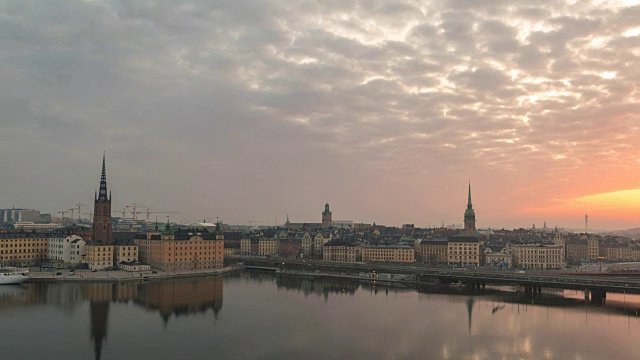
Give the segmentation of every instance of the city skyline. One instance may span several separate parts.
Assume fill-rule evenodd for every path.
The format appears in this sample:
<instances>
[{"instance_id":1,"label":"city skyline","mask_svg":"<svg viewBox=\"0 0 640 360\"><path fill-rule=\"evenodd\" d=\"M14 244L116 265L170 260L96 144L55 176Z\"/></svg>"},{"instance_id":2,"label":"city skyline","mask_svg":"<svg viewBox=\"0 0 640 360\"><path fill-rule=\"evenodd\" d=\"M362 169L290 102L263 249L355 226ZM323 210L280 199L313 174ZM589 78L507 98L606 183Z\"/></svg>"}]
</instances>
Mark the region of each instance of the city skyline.
<instances>
[{"instance_id":1,"label":"city skyline","mask_svg":"<svg viewBox=\"0 0 640 360\"><path fill-rule=\"evenodd\" d=\"M96 164L105 150L114 212L135 202L173 213L171 220L189 222L218 217L228 223L264 225L283 224L287 213L294 222L320 221L323 204L330 203L334 219L393 225L412 223L424 227L463 223L467 181L471 180L478 228L555 227L582 229L588 213L590 229L623 229L640 227L640 147L635 140L639 131L638 49L640 6L638 1L558 2L451 2L333 3L329 4L277 2L213 4L195 1L180 4L104 3L26 4L12 1L1 9L9 36L0 61L0 102L2 109L0 207L34 207L53 214L82 202L89 205L99 177Z\"/></svg>"}]
</instances>

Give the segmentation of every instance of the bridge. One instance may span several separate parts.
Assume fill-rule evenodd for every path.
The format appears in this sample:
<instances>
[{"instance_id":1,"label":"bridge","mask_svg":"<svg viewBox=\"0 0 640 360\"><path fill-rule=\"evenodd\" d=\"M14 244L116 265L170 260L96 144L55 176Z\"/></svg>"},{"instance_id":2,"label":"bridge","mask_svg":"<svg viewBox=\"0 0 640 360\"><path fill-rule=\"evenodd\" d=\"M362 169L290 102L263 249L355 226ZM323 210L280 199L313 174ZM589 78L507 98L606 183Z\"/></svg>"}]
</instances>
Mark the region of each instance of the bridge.
<instances>
[{"instance_id":1,"label":"bridge","mask_svg":"<svg viewBox=\"0 0 640 360\"><path fill-rule=\"evenodd\" d=\"M451 284L455 283L474 288L483 288L487 285L516 285L522 287L523 291L532 293L541 292L542 288L552 288L581 290L585 291L585 299L590 299L594 302L602 302L606 297L607 292L640 294L640 277L636 274L609 274L605 273L589 274L583 274L564 272L534 271L521 272L471 269L438 268L422 266L415 264L369 263L352 263L328 262L317 260L285 260L235 256L229 256L227 260L243 262L247 268L251 267L274 271L298 271L303 272L337 274L355 276L367 273L367 279L375 280L382 274L410 274L417 283L430 283Z\"/></svg>"}]
</instances>

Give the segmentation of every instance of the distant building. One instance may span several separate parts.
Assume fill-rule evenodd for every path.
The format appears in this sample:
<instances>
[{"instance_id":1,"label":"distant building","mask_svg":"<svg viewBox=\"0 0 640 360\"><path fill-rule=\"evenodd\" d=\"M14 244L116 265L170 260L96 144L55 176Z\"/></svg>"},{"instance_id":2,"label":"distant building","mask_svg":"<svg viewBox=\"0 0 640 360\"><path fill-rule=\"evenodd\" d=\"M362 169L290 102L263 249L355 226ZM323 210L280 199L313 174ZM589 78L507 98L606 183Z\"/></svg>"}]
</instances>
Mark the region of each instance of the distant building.
<instances>
[{"instance_id":1,"label":"distant building","mask_svg":"<svg viewBox=\"0 0 640 360\"><path fill-rule=\"evenodd\" d=\"M39 222L41 218L40 210L28 209L0 209L0 226L3 226L5 223L10 222L16 223L17 222Z\"/></svg>"},{"instance_id":2,"label":"distant building","mask_svg":"<svg viewBox=\"0 0 640 360\"><path fill-rule=\"evenodd\" d=\"M448 250L448 243L447 239L425 239L416 242L416 257L419 257L421 261L431 264L444 264L448 263L448 258L447 254Z\"/></svg>"},{"instance_id":3,"label":"distant building","mask_svg":"<svg viewBox=\"0 0 640 360\"><path fill-rule=\"evenodd\" d=\"M57 262L61 263L62 267L73 267L83 262L86 255L86 243L82 238L76 235L71 235L64 237L62 236L52 237L48 239L48 258L50 262Z\"/></svg>"},{"instance_id":4,"label":"distant building","mask_svg":"<svg viewBox=\"0 0 640 360\"><path fill-rule=\"evenodd\" d=\"M325 209L322 214L322 228L330 228L332 225L332 214L329 208L329 203L325 204Z\"/></svg>"},{"instance_id":5,"label":"distant building","mask_svg":"<svg viewBox=\"0 0 640 360\"><path fill-rule=\"evenodd\" d=\"M564 267L563 250L561 245L544 245L540 244L536 245L533 244L529 245L515 245L512 247L513 263L514 267L529 269L540 269L544 270L549 269L560 269Z\"/></svg>"},{"instance_id":6,"label":"distant building","mask_svg":"<svg viewBox=\"0 0 640 360\"><path fill-rule=\"evenodd\" d=\"M448 238L447 248L448 262L449 265L458 265L465 266L467 265L480 266L480 251L478 238L474 236L452 236Z\"/></svg>"},{"instance_id":7,"label":"distant building","mask_svg":"<svg viewBox=\"0 0 640 360\"><path fill-rule=\"evenodd\" d=\"M49 234L39 233L0 233L0 264L11 265L37 265L46 259L48 251L48 244Z\"/></svg>"},{"instance_id":8,"label":"distant building","mask_svg":"<svg viewBox=\"0 0 640 360\"><path fill-rule=\"evenodd\" d=\"M89 269L94 270L100 270L113 267L114 253L114 245L105 244L98 242L92 242L85 245L86 252L85 261L88 265Z\"/></svg>"},{"instance_id":9,"label":"distant building","mask_svg":"<svg viewBox=\"0 0 640 360\"><path fill-rule=\"evenodd\" d=\"M17 230L52 230L56 229L60 227L60 225L53 223L36 223L32 221L19 221L13 223L13 227Z\"/></svg>"},{"instance_id":10,"label":"distant building","mask_svg":"<svg viewBox=\"0 0 640 360\"><path fill-rule=\"evenodd\" d=\"M135 243L139 248L139 257L141 262L147 263L154 267L165 271L211 269L221 269L224 265L224 233L218 228L214 234L205 230L189 229L172 232L168 222L164 232L155 231L137 235Z\"/></svg>"},{"instance_id":11,"label":"distant building","mask_svg":"<svg viewBox=\"0 0 640 360\"><path fill-rule=\"evenodd\" d=\"M466 236L474 236L477 234L476 227L475 222L476 224L475 213L472 206L471 193L470 184L469 182L468 195L468 201L467 208L464 214L464 229L463 234Z\"/></svg>"},{"instance_id":12,"label":"distant building","mask_svg":"<svg viewBox=\"0 0 640 360\"><path fill-rule=\"evenodd\" d=\"M102 171L99 192L95 194L94 200L93 233L92 242L96 242L104 244L110 244L112 241L112 229L111 206L111 194L107 197L106 167L105 164L105 157L103 154Z\"/></svg>"},{"instance_id":13,"label":"distant building","mask_svg":"<svg viewBox=\"0 0 640 360\"><path fill-rule=\"evenodd\" d=\"M358 262L359 251L358 246L354 243L336 240L333 240L323 245L323 261L350 262Z\"/></svg>"},{"instance_id":14,"label":"distant building","mask_svg":"<svg viewBox=\"0 0 640 360\"><path fill-rule=\"evenodd\" d=\"M382 246L368 245L361 247L361 259L364 263L368 261L375 262L390 262L413 263L415 250L411 247L407 246Z\"/></svg>"}]
</instances>

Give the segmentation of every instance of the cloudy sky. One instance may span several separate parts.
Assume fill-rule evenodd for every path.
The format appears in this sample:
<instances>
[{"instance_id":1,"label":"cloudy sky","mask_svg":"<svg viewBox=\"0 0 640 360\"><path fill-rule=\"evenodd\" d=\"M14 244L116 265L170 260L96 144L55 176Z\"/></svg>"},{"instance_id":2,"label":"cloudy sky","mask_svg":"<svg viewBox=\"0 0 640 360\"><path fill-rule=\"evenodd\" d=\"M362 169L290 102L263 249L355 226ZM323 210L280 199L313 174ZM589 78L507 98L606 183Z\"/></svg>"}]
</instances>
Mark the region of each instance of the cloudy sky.
<instances>
[{"instance_id":1,"label":"cloudy sky","mask_svg":"<svg viewBox=\"0 0 640 360\"><path fill-rule=\"evenodd\" d=\"M640 227L640 1L419 1L70 1L5 1L0 3L0 207L32 207L54 213L78 203L91 204L99 181L102 152L106 151L109 186L113 189L114 213L133 203L173 212L172 219L187 222L218 217L228 223L269 225L286 220L319 222L324 203L330 202L333 218L392 225L414 223L418 226L462 223L469 178L479 227L506 228L538 226L584 227L584 214L588 212L590 228L610 229Z\"/></svg>"}]
</instances>

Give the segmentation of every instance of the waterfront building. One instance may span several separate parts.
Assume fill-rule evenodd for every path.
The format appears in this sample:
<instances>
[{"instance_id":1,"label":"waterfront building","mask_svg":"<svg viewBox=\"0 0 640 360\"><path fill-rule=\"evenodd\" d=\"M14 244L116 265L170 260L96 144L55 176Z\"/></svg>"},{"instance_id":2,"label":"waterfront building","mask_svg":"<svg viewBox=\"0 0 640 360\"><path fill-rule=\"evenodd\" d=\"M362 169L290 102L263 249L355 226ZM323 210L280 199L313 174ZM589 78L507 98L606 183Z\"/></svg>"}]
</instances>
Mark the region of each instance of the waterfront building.
<instances>
[{"instance_id":1,"label":"waterfront building","mask_svg":"<svg viewBox=\"0 0 640 360\"><path fill-rule=\"evenodd\" d=\"M278 254L283 257L288 258L298 258L302 253L302 237L294 237L290 236L288 237L280 238L279 245Z\"/></svg>"},{"instance_id":2,"label":"waterfront building","mask_svg":"<svg viewBox=\"0 0 640 360\"><path fill-rule=\"evenodd\" d=\"M480 263L483 263L489 266L506 268L508 269L512 267L512 254L510 246L486 246L483 252L484 261Z\"/></svg>"},{"instance_id":3,"label":"waterfront building","mask_svg":"<svg viewBox=\"0 0 640 360\"><path fill-rule=\"evenodd\" d=\"M100 242L92 242L85 245L85 261L88 265L89 269L94 270L101 270L113 267L114 253L114 245L105 244Z\"/></svg>"},{"instance_id":4,"label":"waterfront building","mask_svg":"<svg viewBox=\"0 0 640 360\"><path fill-rule=\"evenodd\" d=\"M463 266L467 265L478 266L480 265L480 250L478 237L473 236L452 236L448 238L447 248L448 264L451 265L459 265Z\"/></svg>"},{"instance_id":5,"label":"waterfront building","mask_svg":"<svg viewBox=\"0 0 640 360\"><path fill-rule=\"evenodd\" d=\"M99 192L95 194L94 201L93 228L93 233L92 242L98 242L104 244L110 244L112 240L112 229L111 206L111 194L107 197L106 167L105 160L105 155L103 154L102 170L99 188Z\"/></svg>"},{"instance_id":6,"label":"waterfront building","mask_svg":"<svg viewBox=\"0 0 640 360\"><path fill-rule=\"evenodd\" d=\"M588 259L592 261L597 260L599 257L599 240L597 236L593 235L587 239L588 249Z\"/></svg>"},{"instance_id":7,"label":"waterfront building","mask_svg":"<svg viewBox=\"0 0 640 360\"><path fill-rule=\"evenodd\" d=\"M562 269L565 265L563 257L563 250L561 245L555 245L529 244L527 245L515 245L512 247L513 265L515 267L527 269L540 269L544 270L551 269Z\"/></svg>"},{"instance_id":8,"label":"waterfront building","mask_svg":"<svg viewBox=\"0 0 640 360\"><path fill-rule=\"evenodd\" d=\"M225 241L224 246L224 254L225 256L232 255L238 255L240 254L240 250L241 244L239 243L229 243Z\"/></svg>"},{"instance_id":9,"label":"waterfront building","mask_svg":"<svg viewBox=\"0 0 640 360\"><path fill-rule=\"evenodd\" d=\"M129 262L123 261L118 263L118 265L119 269L130 272L136 272L147 271L151 270L150 266L149 264L145 264L138 262Z\"/></svg>"},{"instance_id":10,"label":"waterfront building","mask_svg":"<svg viewBox=\"0 0 640 360\"><path fill-rule=\"evenodd\" d=\"M149 232L136 235L135 243L139 248L139 257L141 262L149 264L153 267L165 271L209 269L221 269L224 265L224 234L218 230L213 234L205 230L187 229L172 232L168 223L164 233L156 232Z\"/></svg>"},{"instance_id":11,"label":"waterfront building","mask_svg":"<svg viewBox=\"0 0 640 360\"><path fill-rule=\"evenodd\" d=\"M251 255L251 245L252 239L250 238L242 238L240 242L240 254L243 255Z\"/></svg>"},{"instance_id":12,"label":"waterfront building","mask_svg":"<svg viewBox=\"0 0 640 360\"><path fill-rule=\"evenodd\" d=\"M265 256L272 256L277 254L278 252L278 242L279 244L278 238L263 238L259 240L258 249L258 255Z\"/></svg>"},{"instance_id":13,"label":"waterfront building","mask_svg":"<svg viewBox=\"0 0 640 360\"><path fill-rule=\"evenodd\" d=\"M589 249L587 240L583 239L576 239L574 240L566 240L565 242L566 260L568 263L577 264L588 259L589 257Z\"/></svg>"},{"instance_id":14,"label":"waterfront building","mask_svg":"<svg viewBox=\"0 0 640 360\"><path fill-rule=\"evenodd\" d=\"M324 233L319 232L313 237L311 257L314 259L323 259L323 246L331 240L331 233Z\"/></svg>"},{"instance_id":15,"label":"waterfront building","mask_svg":"<svg viewBox=\"0 0 640 360\"><path fill-rule=\"evenodd\" d=\"M475 236L477 235L475 214L472 203L471 194L470 184L469 182L468 193L468 201L467 208L464 214L464 226L463 235L468 236Z\"/></svg>"},{"instance_id":16,"label":"waterfront building","mask_svg":"<svg viewBox=\"0 0 640 360\"><path fill-rule=\"evenodd\" d=\"M132 263L137 263L139 258L138 246L134 244L130 243L128 244L118 244L114 245L114 266L119 267L121 262Z\"/></svg>"},{"instance_id":17,"label":"waterfront building","mask_svg":"<svg viewBox=\"0 0 640 360\"><path fill-rule=\"evenodd\" d=\"M355 243L338 240L332 240L323 245L323 261L349 262L357 262L359 255L359 248Z\"/></svg>"},{"instance_id":18,"label":"waterfront building","mask_svg":"<svg viewBox=\"0 0 640 360\"><path fill-rule=\"evenodd\" d=\"M48 238L51 236L47 234L31 233L0 233L0 264L26 266L37 265L46 259L48 251Z\"/></svg>"},{"instance_id":19,"label":"waterfront building","mask_svg":"<svg viewBox=\"0 0 640 360\"><path fill-rule=\"evenodd\" d=\"M302 251L304 258L308 258L312 257L313 249L313 239L309 232L306 232L302 235L301 240Z\"/></svg>"},{"instance_id":20,"label":"waterfront building","mask_svg":"<svg viewBox=\"0 0 640 360\"><path fill-rule=\"evenodd\" d=\"M416 256L420 258L424 262L431 264L444 264L448 263L448 243L447 239L424 239L416 242Z\"/></svg>"},{"instance_id":21,"label":"waterfront building","mask_svg":"<svg viewBox=\"0 0 640 360\"><path fill-rule=\"evenodd\" d=\"M379 245L366 245L361 247L361 261L366 262L368 261L373 262L390 262L413 263L414 261L415 252L414 248L407 246L397 246L389 245L391 246Z\"/></svg>"},{"instance_id":22,"label":"waterfront building","mask_svg":"<svg viewBox=\"0 0 640 360\"><path fill-rule=\"evenodd\" d=\"M86 243L82 238L76 235L64 236L56 236L48 238L48 258L51 263L58 263L61 265L53 267L73 267L83 262L86 255Z\"/></svg>"},{"instance_id":23,"label":"waterfront building","mask_svg":"<svg viewBox=\"0 0 640 360\"><path fill-rule=\"evenodd\" d=\"M329 208L329 204L327 203L326 202L325 207L325 208L322 214L322 228L330 228L332 225L332 214Z\"/></svg>"}]
</instances>

